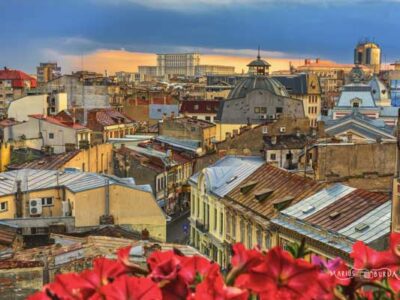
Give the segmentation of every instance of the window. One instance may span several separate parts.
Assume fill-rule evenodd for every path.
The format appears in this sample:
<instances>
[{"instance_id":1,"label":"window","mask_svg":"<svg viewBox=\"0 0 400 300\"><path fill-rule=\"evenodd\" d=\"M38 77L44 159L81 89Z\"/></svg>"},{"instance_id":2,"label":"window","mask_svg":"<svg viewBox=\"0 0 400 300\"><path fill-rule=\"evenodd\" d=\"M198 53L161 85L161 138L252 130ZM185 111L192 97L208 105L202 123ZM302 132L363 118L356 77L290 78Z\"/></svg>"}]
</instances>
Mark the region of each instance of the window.
<instances>
[{"instance_id":1,"label":"window","mask_svg":"<svg viewBox=\"0 0 400 300\"><path fill-rule=\"evenodd\" d=\"M1 212L9 210L8 209L8 202L1 202L0 205L0 210Z\"/></svg>"},{"instance_id":2,"label":"window","mask_svg":"<svg viewBox=\"0 0 400 300\"><path fill-rule=\"evenodd\" d=\"M198 110L199 109L199 105L197 104L194 105L194 110Z\"/></svg>"},{"instance_id":3,"label":"window","mask_svg":"<svg viewBox=\"0 0 400 300\"><path fill-rule=\"evenodd\" d=\"M247 246L249 249L252 248L252 225L253 224L249 223L247 225Z\"/></svg>"},{"instance_id":4,"label":"window","mask_svg":"<svg viewBox=\"0 0 400 300\"><path fill-rule=\"evenodd\" d=\"M276 159L276 154L275 153L271 153L270 156L270 160L271 160L275 161Z\"/></svg>"},{"instance_id":5,"label":"window","mask_svg":"<svg viewBox=\"0 0 400 300\"><path fill-rule=\"evenodd\" d=\"M54 133L49 133L49 139L54 139Z\"/></svg>"},{"instance_id":6,"label":"window","mask_svg":"<svg viewBox=\"0 0 400 300\"><path fill-rule=\"evenodd\" d=\"M220 212L220 235L224 234L223 233L223 214L224 213Z\"/></svg>"},{"instance_id":7,"label":"window","mask_svg":"<svg viewBox=\"0 0 400 300\"><path fill-rule=\"evenodd\" d=\"M353 105L354 108L358 108L359 107L359 103L358 102L354 102Z\"/></svg>"},{"instance_id":8,"label":"window","mask_svg":"<svg viewBox=\"0 0 400 300\"><path fill-rule=\"evenodd\" d=\"M85 172L85 163L82 163L82 171Z\"/></svg>"},{"instance_id":9,"label":"window","mask_svg":"<svg viewBox=\"0 0 400 300\"><path fill-rule=\"evenodd\" d=\"M270 249L271 247L271 237L269 233L267 232L265 235L265 247L266 249Z\"/></svg>"},{"instance_id":10,"label":"window","mask_svg":"<svg viewBox=\"0 0 400 300\"><path fill-rule=\"evenodd\" d=\"M231 215L228 211L226 214L226 234L228 235L230 234L231 224Z\"/></svg>"},{"instance_id":11,"label":"window","mask_svg":"<svg viewBox=\"0 0 400 300\"><path fill-rule=\"evenodd\" d=\"M240 221L240 236L241 234L240 239L241 243L244 243L245 239L245 226L244 221L242 218Z\"/></svg>"},{"instance_id":12,"label":"window","mask_svg":"<svg viewBox=\"0 0 400 300\"><path fill-rule=\"evenodd\" d=\"M214 231L218 230L217 229L217 227L218 221L217 223L218 219L218 215L217 210L218 209L214 208Z\"/></svg>"},{"instance_id":13,"label":"window","mask_svg":"<svg viewBox=\"0 0 400 300\"><path fill-rule=\"evenodd\" d=\"M210 116L206 116L205 119L207 121L211 121L211 117Z\"/></svg>"},{"instance_id":14,"label":"window","mask_svg":"<svg viewBox=\"0 0 400 300\"><path fill-rule=\"evenodd\" d=\"M236 236L236 217L233 213L232 215L232 237L235 238Z\"/></svg>"},{"instance_id":15,"label":"window","mask_svg":"<svg viewBox=\"0 0 400 300\"><path fill-rule=\"evenodd\" d=\"M261 228L257 228L256 234L257 244L260 248L262 245L262 232Z\"/></svg>"},{"instance_id":16,"label":"window","mask_svg":"<svg viewBox=\"0 0 400 300\"><path fill-rule=\"evenodd\" d=\"M281 107L276 107L276 113L283 113L283 108Z\"/></svg>"},{"instance_id":17,"label":"window","mask_svg":"<svg viewBox=\"0 0 400 300\"><path fill-rule=\"evenodd\" d=\"M267 108L265 107L260 107L260 113L265 114L267 113Z\"/></svg>"},{"instance_id":18,"label":"window","mask_svg":"<svg viewBox=\"0 0 400 300\"><path fill-rule=\"evenodd\" d=\"M260 113L260 107L255 107L254 109L254 113Z\"/></svg>"},{"instance_id":19,"label":"window","mask_svg":"<svg viewBox=\"0 0 400 300\"><path fill-rule=\"evenodd\" d=\"M51 197L44 197L46 198L41 198L42 206L52 206L53 204L53 198Z\"/></svg>"}]
</instances>

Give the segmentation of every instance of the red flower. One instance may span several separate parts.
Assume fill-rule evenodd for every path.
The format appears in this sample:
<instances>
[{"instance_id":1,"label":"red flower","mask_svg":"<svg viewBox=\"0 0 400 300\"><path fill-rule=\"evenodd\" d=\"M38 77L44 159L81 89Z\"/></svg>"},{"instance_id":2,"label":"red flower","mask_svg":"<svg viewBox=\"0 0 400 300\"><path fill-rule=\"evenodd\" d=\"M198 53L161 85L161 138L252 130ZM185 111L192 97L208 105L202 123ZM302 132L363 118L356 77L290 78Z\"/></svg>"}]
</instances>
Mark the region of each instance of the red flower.
<instances>
[{"instance_id":1,"label":"red flower","mask_svg":"<svg viewBox=\"0 0 400 300\"><path fill-rule=\"evenodd\" d=\"M308 293L315 289L317 278L317 268L311 264L301 259L295 259L287 252L276 246L268 252L262 263L255 267L251 268L247 274L240 275L237 279L235 283L238 287L248 288L256 292L260 292L261 299L300 299L309 297Z\"/></svg>"},{"instance_id":2,"label":"red flower","mask_svg":"<svg viewBox=\"0 0 400 300\"><path fill-rule=\"evenodd\" d=\"M118 250L117 254L118 256L118 261L122 264L127 268L134 274L139 274L146 275L147 273L147 271L140 266L136 264L131 262L129 258L130 256L130 252L132 248L132 246L128 246Z\"/></svg>"},{"instance_id":3,"label":"red flower","mask_svg":"<svg viewBox=\"0 0 400 300\"><path fill-rule=\"evenodd\" d=\"M247 250L244 246L244 245L240 243L236 243L233 247L232 246L234 254L231 260L232 265L236 268L239 268L245 271L261 263L263 259L263 255L260 251L255 249L251 249Z\"/></svg>"},{"instance_id":4,"label":"red flower","mask_svg":"<svg viewBox=\"0 0 400 300\"><path fill-rule=\"evenodd\" d=\"M248 294L247 290L243 290L236 287L229 287L225 285L222 277L219 270L219 265L213 264L210 268L208 273L204 281L197 285L195 294L190 295L187 299L194 300L248 300Z\"/></svg>"},{"instance_id":5,"label":"red flower","mask_svg":"<svg viewBox=\"0 0 400 300\"><path fill-rule=\"evenodd\" d=\"M203 278L208 272L213 264L207 259L203 257L199 256L194 256L187 259L181 264L181 268L178 273L178 277L184 281L187 285L191 285L195 283L196 279L196 277L200 277L197 279L202 280Z\"/></svg>"},{"instance_id":6,"label":"red flower","mask_svg":"<svg viewBox=\"0 0 400 300\"><path fill-rule=\"evenodd\" d=\"M380 252L370 248L361 241L357 241L353 246L352 252L350 256L354 259L354 269L358 270L362 270L366 269L370 270L374 269L376 270L382 268L391 268L395 267L398 263L398 257L394 256L391 250L382 251Z\"/></svg>"},{"instance_id":7,"label":"red flower","mask_svg":"<svg viewBox=\"0 0 400 300\"><path fill-rule=\"evenodd\" d=\"M147 278L140 278L134 277L122 276L117 279L112 283L106 286L101 289L101 294L108 300L161 300L162 298L161 290L159 288L151 279ZM92 300L103 299L100 295L90 299Z\"/></svg>"}]
</instances>

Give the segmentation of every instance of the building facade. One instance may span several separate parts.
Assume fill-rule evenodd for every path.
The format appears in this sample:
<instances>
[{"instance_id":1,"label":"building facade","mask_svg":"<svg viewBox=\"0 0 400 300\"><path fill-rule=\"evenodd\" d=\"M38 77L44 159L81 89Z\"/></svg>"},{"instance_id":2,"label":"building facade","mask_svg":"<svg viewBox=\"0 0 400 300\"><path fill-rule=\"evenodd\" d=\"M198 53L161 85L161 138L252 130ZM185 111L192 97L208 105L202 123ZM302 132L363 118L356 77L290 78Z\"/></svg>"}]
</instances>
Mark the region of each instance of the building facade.
<instances>
[{"instance_id":1,"label":"building facade","mask_svg":"<svg viewBox=\"0 0 400 300\"><path fill-rule=\"evenodd\" d=\"M37 81L39 85L60 77L62 75L60 66L58 66L57 62L48 62L44 63L40 63L40 65L36 68L37 70Z\"/></svg>"},{"instance_id":2,"label":"building facade","mask_svg":"<svg viewBox=\"0 0 400 300\"><path fill-rule=\"evenodd\" d=\"M361 42L357 44L354 50L354 64L359 65L365 65L372 68L374 73L377 74L380 72L381 58L381 50L379 46L375 43L368 41L364 41L366 42Z\"/></svg>"},{"instance_id":3,"label":"building facade","mask_svg":"<svg viewBox=\"0 0 400 300\"><path fill-rule=\"evenodd\" d=\"M192 77L196 75L196 67L198 67L200 63L200 53L173 53L171 54L157 54L157 76L162 76L160 77L175 75L181 75L187 77Z\"/></svg>"}]
</instances>

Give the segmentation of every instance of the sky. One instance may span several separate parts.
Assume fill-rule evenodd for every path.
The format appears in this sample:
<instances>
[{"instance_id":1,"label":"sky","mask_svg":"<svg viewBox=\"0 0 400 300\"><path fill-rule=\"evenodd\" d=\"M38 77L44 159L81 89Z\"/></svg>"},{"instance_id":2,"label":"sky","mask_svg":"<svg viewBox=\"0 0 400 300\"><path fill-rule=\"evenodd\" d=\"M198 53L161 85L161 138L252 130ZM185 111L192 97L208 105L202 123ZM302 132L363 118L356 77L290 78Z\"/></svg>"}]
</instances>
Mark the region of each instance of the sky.
<instances>
[{"instance_id":1,"label":"sky","mask_svg":"<svg viewBox=\"0 0 400 300\"><path fill-rule=\"evenodd\" d=\"M248 61L256 56L256 49L260 44L262 57L272 64L272 70L287 69L290 61L297 65L305 59L318 57L351 64L355 43L366 38L376 42L382 47L383 61L389 63L400 58L400 20L397 15L400 10L400 0L123 0L0 0L0 65L33 73L39 62L58 61L65 72L82 69L112 73L119 70L135 71L138 65L156 65L155 53L170 52L187 52L198 51L203 54L201 64L235 65L237 73L245 68Z\"/></svg>"}]
</instances>

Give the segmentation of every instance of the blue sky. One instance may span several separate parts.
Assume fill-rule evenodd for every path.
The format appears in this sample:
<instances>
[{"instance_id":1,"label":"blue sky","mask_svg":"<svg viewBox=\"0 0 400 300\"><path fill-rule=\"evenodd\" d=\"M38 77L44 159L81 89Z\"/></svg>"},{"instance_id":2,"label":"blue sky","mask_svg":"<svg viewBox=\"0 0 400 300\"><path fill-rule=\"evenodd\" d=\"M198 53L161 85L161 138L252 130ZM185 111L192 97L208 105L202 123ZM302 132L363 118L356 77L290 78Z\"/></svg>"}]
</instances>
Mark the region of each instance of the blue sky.
<instances>
[{"instance_id":1,"label":"blue sky","mask_svg":"<svg viewBox=\"0 0 400 300\"><path fill-rule=\"evenodd\" d=\"M400 23L399 18L400 0L271 0L93 0L0 0L0 18L2 26L0 33L0 64L32 72L40 60L55 59L59 56L72 57L90 54L101 49L114 50L125 49L126 51L151 53L169 51L199 50L207 54L249 55L248 49L255 49L259 43L267 56L286 58L320 57L343 62L351 62L354 45L358 40L367 37L379 43L388 62L400 58Z\"/></svg>"}]
</instances>

